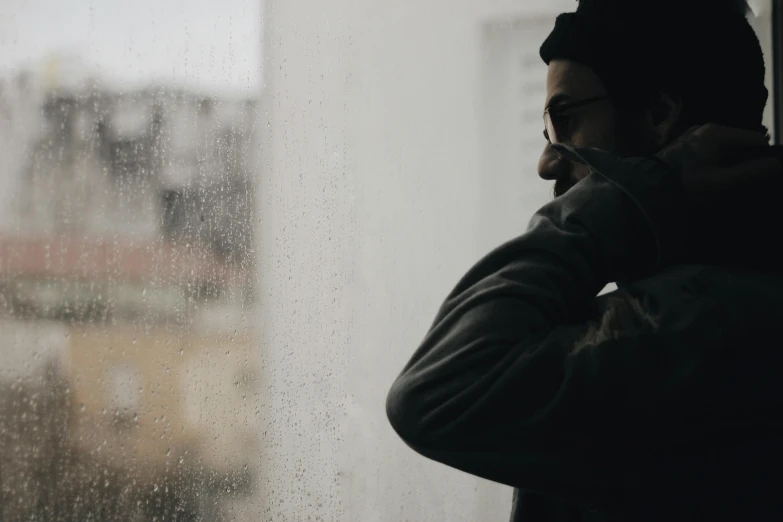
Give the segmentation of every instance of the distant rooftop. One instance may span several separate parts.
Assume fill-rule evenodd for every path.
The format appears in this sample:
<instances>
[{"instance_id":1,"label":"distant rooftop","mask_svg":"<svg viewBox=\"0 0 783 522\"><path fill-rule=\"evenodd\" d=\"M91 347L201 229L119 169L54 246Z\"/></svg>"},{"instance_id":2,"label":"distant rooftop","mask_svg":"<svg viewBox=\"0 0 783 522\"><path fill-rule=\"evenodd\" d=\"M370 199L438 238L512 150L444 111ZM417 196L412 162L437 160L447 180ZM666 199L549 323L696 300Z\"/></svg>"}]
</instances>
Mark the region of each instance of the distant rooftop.
<instances>
[{"instance_id":1,"label":"distant rooftop","mask_svg":"<svg viewBox=\"0 0 783 522\"><path fill-rule=\"evenodd\" d=\"M232 287L247 284L251 276L248 270L226 264L207 248L184 244L176 245L162 240L142 243L95 238L61 237L44 238L0 235L0 278L22 277L28 278L101 279L135 282L154 282L164 284L208 283Z\"/></svg>"}]
</instances>

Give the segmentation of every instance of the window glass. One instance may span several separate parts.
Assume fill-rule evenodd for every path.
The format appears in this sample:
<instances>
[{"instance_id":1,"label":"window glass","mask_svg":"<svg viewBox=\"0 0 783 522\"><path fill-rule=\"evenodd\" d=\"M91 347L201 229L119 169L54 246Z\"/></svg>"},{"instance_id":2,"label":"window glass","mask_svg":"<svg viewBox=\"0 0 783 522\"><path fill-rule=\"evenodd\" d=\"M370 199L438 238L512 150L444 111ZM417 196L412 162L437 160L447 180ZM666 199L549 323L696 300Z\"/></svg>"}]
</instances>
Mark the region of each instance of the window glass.
<instances>
[{"instance_id":1,"label":"window glass","mask_svg":"<svg viewBox=\"0 0 783 522\"><path fill-rule=\"evenodd\" d=\"M551 185L537 178L536 162L543 145L544 68L537 51L558 13L575 9L573 0L394 1L366 0L176 0L98 1L10 0L0 18L0 520L197 520L478 521L507 519L512 491L423 459L400 441L386 421L385 398L390 385L423 337L441 301L467 269L488 250L523 231L531 215L551 197ZM756 25L771 68L771 1L758 0Z\"/></svg>"},{"instance_id":2,"label":"window glass","mask_svg":"<svg viewBox=\"0 0 783 522\"><path fill-rule=\"evenodd\" d=\"M253 326L256 307L255 187L261 175L255 121L261 90L262 5L258 0L105 2L32 0L4 5L0 21L0 280L0 520L259 520L265 505L260 501L259 338Z\"/></svg>"}]
</instances>

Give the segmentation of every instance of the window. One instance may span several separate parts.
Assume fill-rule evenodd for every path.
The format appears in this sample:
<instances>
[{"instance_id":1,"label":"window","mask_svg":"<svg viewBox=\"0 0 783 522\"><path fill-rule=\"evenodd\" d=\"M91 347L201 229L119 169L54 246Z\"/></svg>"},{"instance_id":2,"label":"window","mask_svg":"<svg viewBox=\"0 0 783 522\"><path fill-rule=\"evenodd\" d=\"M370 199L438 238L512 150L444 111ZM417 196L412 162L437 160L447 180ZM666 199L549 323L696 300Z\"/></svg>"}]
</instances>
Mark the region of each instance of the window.
<instances>
[{"instance_id":1,"label":"window","mask_svg":"<svg viewBox=\"0 0 783 522\"><path fill-rule=\"evenodd\" d=\"M0 331L3 337L0 378L0 518L6 520L256 520L261 518L258 410L262 381L246 377L259 374L258 334L255 328L255 189L261 177L257 151L256 113L261 92L261 1L233 0L217 3L142 0L133 4L35 0L8 5L0 22L0 157Z\"/></svg>"},{"instance_id":2,"label":"window","mask_svg":"<svg viewBox=\"0 0 783 522\"><path fill-rule=\"evenodd\" d=\"M772 35L772 50L771 57L774 82L774 89L775 125L774 125L777 144L783 144L783 6L779 0L772 1L771 19Z\"/></svg>"},{"instance_id":3,"label":"window","mask_svg":"<svg viewBox=\"0 0 783 522\"><path fill-rule=\"evenodd\" d=\"M383 408L388 387L428 327L441 300L470 265L492 247L522 231L532 213L550 197L551 187L536 178L536 161L542 145L543 67L536 52L558 12L574 9L574 0L395 1L381 0L138 0L131 2L12 0L0 17L0 473L0 520L214 520L479 521L507 519L512 491L426 461L409 450L390 429ZM780 5L759 0L759 34L781 70ZM780 138L782 99L778 73L776 137Z\"/></svg>"}]
</instances>

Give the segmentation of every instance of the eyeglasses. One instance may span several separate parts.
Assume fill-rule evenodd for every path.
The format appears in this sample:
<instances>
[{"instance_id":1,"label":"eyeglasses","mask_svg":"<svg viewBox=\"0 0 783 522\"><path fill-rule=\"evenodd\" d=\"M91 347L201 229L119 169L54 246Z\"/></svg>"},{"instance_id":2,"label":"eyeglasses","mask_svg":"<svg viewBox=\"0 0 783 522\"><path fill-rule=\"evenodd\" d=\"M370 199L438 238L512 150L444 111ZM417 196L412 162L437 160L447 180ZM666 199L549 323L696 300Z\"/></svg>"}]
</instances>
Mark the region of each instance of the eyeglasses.
<instances>
[{"instance_id":1,"label":"eyeglasses","mask_svg":"<svg viewBox=\"0 0 783 522\"><path fill-rule=\"evenodd\" d=\"M600 95L602 96L593 97L569 103L559 104L561 105L547 107L544 112L544 121L545 125L544 136L550 144L554 144L561 143L561 139L567 138L567 132L563 128L563 124L568 122L564 118L564 113L573 109L578 108L607 99L609 95ZM559 126L561 132L557 131Z\"/></svg>"}]
</instances>

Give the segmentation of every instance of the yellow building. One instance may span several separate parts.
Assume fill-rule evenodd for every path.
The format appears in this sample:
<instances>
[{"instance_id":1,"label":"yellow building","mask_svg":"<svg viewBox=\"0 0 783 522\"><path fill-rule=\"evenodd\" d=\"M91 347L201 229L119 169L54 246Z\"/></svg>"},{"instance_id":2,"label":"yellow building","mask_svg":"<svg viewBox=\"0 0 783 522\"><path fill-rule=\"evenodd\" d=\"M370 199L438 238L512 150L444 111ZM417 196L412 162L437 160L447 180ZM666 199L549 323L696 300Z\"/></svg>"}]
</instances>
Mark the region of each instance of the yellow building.
<instances>
[{"instance_id":1,"label":"yellow building","mask_svg":"<svg viewBox=\"0 0 783 522\"><path fill-rule=\"evenodd\" d=\"M241 295L247 276L193 247L184 252L164 243L149 245L103 245L100 241L4 238L0 243L0 298L5 359L0 376L4 435L0 440L0 494L4 518L16 519L53 512L72 512L74 521L96 510L110 520L166 516L175 510L217 520L235 502L239 502L255 489L260 435L257 424L259 372L255 336L243 318L250 306Z\"/></svg>"}]
</instances>

